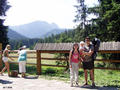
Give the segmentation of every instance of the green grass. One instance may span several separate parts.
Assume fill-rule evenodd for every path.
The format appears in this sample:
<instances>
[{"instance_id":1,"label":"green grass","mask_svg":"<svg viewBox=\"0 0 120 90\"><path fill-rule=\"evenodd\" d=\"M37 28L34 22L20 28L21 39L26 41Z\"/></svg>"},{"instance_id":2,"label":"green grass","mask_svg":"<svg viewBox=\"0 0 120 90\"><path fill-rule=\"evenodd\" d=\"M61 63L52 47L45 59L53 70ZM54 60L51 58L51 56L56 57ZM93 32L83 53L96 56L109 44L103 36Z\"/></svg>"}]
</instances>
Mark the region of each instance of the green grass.
<instances>
[{"instance_id":1,"label":"green grass","mask_svg":"<svg viewBox=\"0 0 120 90\"><path fill-rule=\"evenodd\" d=\"M98 85L109 86L119 86L120 88L120 72L119 71L107 70L95 70L95 80Z\"/></svg>"}]
</instances>

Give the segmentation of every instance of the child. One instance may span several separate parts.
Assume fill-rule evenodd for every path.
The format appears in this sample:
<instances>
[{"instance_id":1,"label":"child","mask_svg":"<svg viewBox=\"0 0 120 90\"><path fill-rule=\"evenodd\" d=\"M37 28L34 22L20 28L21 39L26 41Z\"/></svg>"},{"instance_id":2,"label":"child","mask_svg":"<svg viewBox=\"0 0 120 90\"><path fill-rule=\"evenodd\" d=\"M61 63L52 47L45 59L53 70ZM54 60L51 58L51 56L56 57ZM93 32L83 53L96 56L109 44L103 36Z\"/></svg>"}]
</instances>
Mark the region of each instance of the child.
<instances>
[{"instance_id":1,"label":"child","mask_svg":"<svg viewBox=\"0 0 120 90\"><path fill-rule=\"evenodd\" d=\"M81 41L80 44L80 51L81 61L85 60L84 59L84 55L83 54L85 47L84 49L85 45L84 41Z\"/></svg>"},{"instance_id":2,"label":"child","mask_svg":"<svg viewBox=\"0 0 120 90\"><path fill-rule=\"evenodd\" d=\"M77 43L76 42L73 46L73 50L70 51L69 58L70 72L70 79L71 87L73 87L73 80L75 77L75 83L78 87L78 77L79 63L79 47Z\"/></svg>"},{"instance_id":3,"label":"child","mask_svg":"<svg viewBox=\"0 0 120 90\"><path fill-rule=\"evenodd\" d=\"M84 47L85 45L84 41L81 41L80 44L80 50L83 51L84 51Z\"/></svg>"}]
</instances>

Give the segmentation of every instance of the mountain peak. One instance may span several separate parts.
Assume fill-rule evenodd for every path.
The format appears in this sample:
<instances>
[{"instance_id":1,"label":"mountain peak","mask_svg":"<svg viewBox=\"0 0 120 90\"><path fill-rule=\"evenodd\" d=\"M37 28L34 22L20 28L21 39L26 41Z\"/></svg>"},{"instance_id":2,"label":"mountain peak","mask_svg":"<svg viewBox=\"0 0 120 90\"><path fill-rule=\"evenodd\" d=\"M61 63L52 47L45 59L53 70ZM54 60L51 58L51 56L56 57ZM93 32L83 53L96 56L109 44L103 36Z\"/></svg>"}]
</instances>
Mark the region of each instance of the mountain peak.
<instances>
[{"instance_id":1,"label":"mountain peak","mask_svg":"<svg viewBox=\"0 0 120 90\"><path fill-rule=\"evenodd\" d=\"M39 38L44 36L42 35L44 35L49 32L50 32L54 29L56 29L60 30L59 26L58 25L54 23L50 23L43 21L35 21L27 24L16 26L10 26L9 28L21 34L22 35L23 35L30 38Z\"/></svg>"}]
</instances>

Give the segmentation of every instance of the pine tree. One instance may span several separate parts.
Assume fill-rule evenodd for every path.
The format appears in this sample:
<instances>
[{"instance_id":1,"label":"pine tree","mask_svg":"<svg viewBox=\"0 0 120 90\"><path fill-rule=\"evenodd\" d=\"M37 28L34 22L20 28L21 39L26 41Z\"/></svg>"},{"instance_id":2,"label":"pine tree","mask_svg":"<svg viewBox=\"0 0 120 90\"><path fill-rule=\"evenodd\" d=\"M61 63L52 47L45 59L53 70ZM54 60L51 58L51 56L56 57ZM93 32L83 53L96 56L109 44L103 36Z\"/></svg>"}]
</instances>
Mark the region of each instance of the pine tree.
<instances>
[{"instance_id":1,"label":"pine tree","mask_svg":"<svg viewBox=\"0 0 120 90\"><path fill-rule=\"evenodd\" d=\"M10 5L8 5L7 0L0 0L0 43L4 44L3 45L3 50L5 47L7 43L8 45L8 41L7 32L8 27L3 25L4 21L4 19L2 19L6 16L6 12L10 7Z\"/></svg>"},{"instance_id":2,"label":"pine tree","mask_svg":"<svg viewBox=\"0 0 120 90\"><path fill-rule=\"evenodd\" d=\"M86 27L90 25L89 24L88 22L90 21L87 20L88 14L88 8L86 4L85 6L85 0L77 0L77 3L79 4L75 5L75 6L77 10L76 12L77 16L76 14L75 19L74 21L79 23L78 27L77 27L75 32L78 33L74 36L76 37L74 38L78 37L77 40L78 38L80 39L76 41L80 41L82 37L82 39L83 39L90 34L88 33L89 31L90 30ZM75 39L75 40L76 40L77 39Z\"/></svg>"},{"instance_id":3,"label":"pine tree","mask_svg":"<svg viewBox=\"0 0 120 90\"><path fill-rule=\"evenodd\" d=\"M87 6L85 4L85 0L77 0L78 3L79 4L74 6L77 8L77 12L76 10L77 14L75 17L76 17L75 22L78 22L76 21L80 22L80 27L81 25L84 30L87 20L86 21L87 13Z\"/></svg>"}]
</instances>

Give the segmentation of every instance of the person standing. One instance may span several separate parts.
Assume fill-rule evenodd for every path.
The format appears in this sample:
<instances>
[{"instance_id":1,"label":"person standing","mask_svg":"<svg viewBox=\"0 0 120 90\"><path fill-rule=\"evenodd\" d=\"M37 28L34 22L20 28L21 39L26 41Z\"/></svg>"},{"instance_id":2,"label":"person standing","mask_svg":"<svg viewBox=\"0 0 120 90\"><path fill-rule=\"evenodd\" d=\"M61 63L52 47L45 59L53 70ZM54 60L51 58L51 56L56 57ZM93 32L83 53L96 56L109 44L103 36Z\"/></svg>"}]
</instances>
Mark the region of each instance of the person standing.
<instances>
[{"instance_id":1,"label":"person standing","mask_svg":"<svg viewBox=\"0 0 120 90\"><path fill-rule=\"evenodd\" d=\"M5 66L0 73L2 76L5 71L7 68L8 74L8 76L10 76L10 72L8 59L9 57L11 60L15 60L13 59L9 56L10 48L11 48L10 45L7 45L4 51L3 52L2 57L3 63L4 61Z\"/></svg>"},{"instance_id":2,"label":"person standing","mask_svg":"<svg viewBox=\"0 0 120 90\"><path fill-rule=\"evenodd\" d=\"M88 81L87 83L88 77L88 69L90 72L90 74L92 82L92 86L95 87L94 78L94 62L93 58L94 56L93 55L94 51L94 47L93 46L90 42L90 38L88 37L85 38L85 43L84 54L83 52L84 55L83 66L85 77L85 84L83 85L88 85Z\"/></svg>"},{"instance_id":3,"label":"person standing","mask_svg":"<svg viewBox=\"0 0 120 90\"><path fill-rule=\"evenodd\" d=\"M19 68L19 72L21 73L21 77L25 77L26 69L26 63L27 57L27 53L25 49L26 49L26 46L22 46L24 47L21 47L19 53L18 51L19 57L18 56Z\"/></svg>"},{"instance_id":4,"label":"person standing","mask_svg":"<svg viewBox=\"0 0 120 90\"><path fill-rule=\"evenodd\" d=\"M73 81L75 78L75 83L78 87L78 77L79 63L79 46L76 42L73 46L73 50L70 51L69 55L69 59L70 73L70 82L72 88L73 86Z\"/></svg>"}]
</instances>

